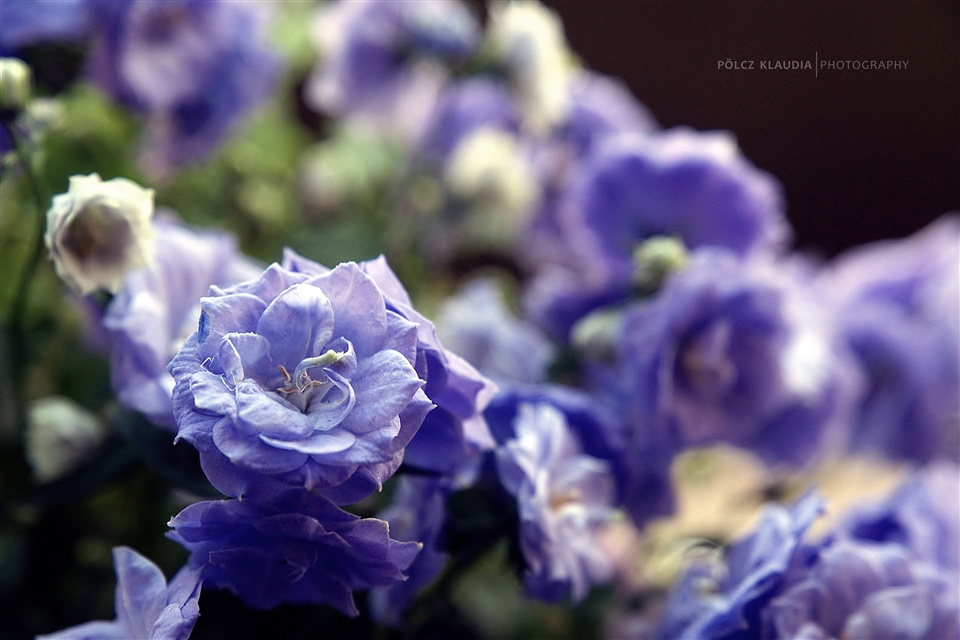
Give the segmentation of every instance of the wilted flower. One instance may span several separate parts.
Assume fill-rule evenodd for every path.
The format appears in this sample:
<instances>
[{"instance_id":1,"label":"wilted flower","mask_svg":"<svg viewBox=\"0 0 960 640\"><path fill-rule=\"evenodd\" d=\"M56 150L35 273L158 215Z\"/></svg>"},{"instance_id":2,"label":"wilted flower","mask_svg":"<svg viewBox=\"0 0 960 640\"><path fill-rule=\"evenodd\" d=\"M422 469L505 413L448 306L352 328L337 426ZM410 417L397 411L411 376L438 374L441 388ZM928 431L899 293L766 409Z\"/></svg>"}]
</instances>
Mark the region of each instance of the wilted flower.
<instances>
[{"instance_id":1,"label":"wilted flower","mask_svg":"<svg viewBox=\"0 0 960 640\"><path fill-rule=\"evenodd\" d=\"M185 439L199 449L204 471L215 486L230 497L265 495L284 485L316 489L342 504L355 502L377 489L399 467L406 447L433 405L420 388L426 383L417 375L417 326L386 306L382 290L356 263L348 263L315 275L292 271L274 263L258 279L224 290L215 289L201 301L200 329L190 337L168 367L176 382L173 392L174 413L179 426L178 439Z\"/></svg>"},{"instance_id":2,"label":"wilted flower","mask_svg":"<svg viewBox=\"0 0 960 640\"><path fill-rule=\"evenodd\" d=\"M106 14L104 33L91 57L88 72L90 79L118 101L144 114L146 118L146 131L141 153L147 168L159 176L173 166L203 159L272 91L280 70L278 58L266 42L266 28L270 14L270 3L215 0L150 0L117 4Z\"/></svg>"},{"instance_id":3,"label":"wilted flower","mask_svg":"<svg viewBox=\"0 0 960 640\"><path fill-rule=\"evenodd\" d=\"M59 276L79 294L88 294L102 287L113 293L119 292L128 273L134 269L151 265L154 253L152 217L154 213L154 192L124 178L115 178L105 182L95 173L88 176L72 176L70 180L68 192L54 197L52 205L47 214L47 224L44 239Z\"/></svg>"},{"instance_id":4,"label":"wilted flower","mask_svg":"<svg viewBox=\"0 0 960 640\"><path fill-rule=\"evenodd\" d=\"M108 333L113 387L121 403L146 415L157 424L176 429L171 400L174 381L166 366L196 328L200 315L200 298L208 293L210 286L225 287L258 277L263 268L239 253L235 239L226 233L198 231L180 224L170 216L158 217L155 226L155 259L150 268L135 270L127 276L122 288L103 313L102 324Z\"/></svg>"},{"instance_id":5,"label":"wilted flower","mask_svg":"<svg viewBox=\"0 0 960 640\"><path fill-rule=\"evenodd\" d=\"M467 6L461 3L432 0L417 2L352 1L332 3L321 8L315 20L315 41L322 57L306 86L306 98L314 106L328 113L356 120L378 131L394 135L402 130L412 139L419 136L441 88L447 80L446 65L466 58L476 48L479 38L479 27Z\"/></svg>"},{"instance_id":6,"label":"wilted flower","mask_svg":"<svg viewBox=\"0 0 960 640\"><path fill-rule=\"evenodd\" d=\"M404 572L422 547L418 542L397 542L389 537L389 526L385 521L371 518L364 519L344 511L314 493L303 491L292 491L268 503L246 500L207 501L190 505L169 522L174 531L169 536L190 550L190 566L202 572L205 583L230 589L252 608L265 609L282 604L328 604L351 616L359 615L351 592L405 580Z\"/></svg>"},{"instance_id":7,"label":"wilted flower","mask_svg":"<svg viewBox=\"0 0 960 640\"><path fill-rule=\"evenodd\" d=\"M38 636L38 640L125 640L133 638L148 640L187 640L199 616L198 602L201 586L200 571L185 566L167 583L161 570L153 563L129 547L117 547L112 551L117 578L115 602L117 618L113 621L92 621L52 634Z\"/></svg>"},{"instance_id":8,"label":"wilted flower","mask_svg":"<svg viewBox=\"0 0 960 640\"><path fill-rule=\"evenodd\" d=\"M584 454L561 411L546 403L520 406L514 425L516 437L508 441L496 451L500 479L507 491L516 497L520 522L520 544L526 563L525 582L530 594L551 601L559 601L568 595L575 601L582 601L591 586L612 578L611 559L604 555L596 538L600 530L614 518L615 486L608 465L603 461Z\"/></svg>"},{"instance_id":9,"label":"wilted flower","mask_svg":"<svg viewBox=\"0 0 960 640\"><path fill-rule=\"evenodd\" d=\"M26 455L37 480L43 482L55 480L87 460L98 448L105 438L106 432L101 420L94 414L65 397L53 396L36 401L29 407L25 437Z\"/></svg>"}]
</instances>

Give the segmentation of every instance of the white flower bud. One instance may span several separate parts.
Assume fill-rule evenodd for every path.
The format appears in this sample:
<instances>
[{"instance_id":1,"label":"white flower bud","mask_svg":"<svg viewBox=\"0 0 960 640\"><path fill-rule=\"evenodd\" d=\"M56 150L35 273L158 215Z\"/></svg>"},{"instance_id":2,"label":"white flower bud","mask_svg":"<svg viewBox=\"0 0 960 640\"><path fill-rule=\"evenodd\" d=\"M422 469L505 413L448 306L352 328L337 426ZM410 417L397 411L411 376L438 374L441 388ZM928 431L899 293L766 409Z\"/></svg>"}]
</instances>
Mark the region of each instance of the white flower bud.
<instances>
[{"instance_id":1,"label":"white flower bud","mask_svg":"<svg viewBox=\"0 0 960 640\"><path fill-rule=\"evenodd\" d=\"M152 264L154 231L151 221L154 211L154 190L146 189L127 179L117 178L104 182L97 173L86 176L73 176L67 193L56 196L47 214L46 244L59 276L78 293L87 294L101 287L115 294L121 289L123 281L129 271Z\"/></svg>"},{"instance_id":2,"label":"white flower bud","mask_svg":"<svg viewBox=\"0 0 960 640\"><path fill-rule=\"evenodd\" d=\"M29 408L25 438L26 455L35 477L40 482L49 482L76 468L98 448L105 436L105 429L98 417L67 398L52 396L37 401Z\"/></svg>"},{"instance_id":3,"label":"white flower bud","mask_svg":"<svg viewBox=\"0 0 960 640\"><path fill-rule=\"evenodd\" d=\"M568 110L569 84L576 69L575 57L567 45L561 20L556 13L535 0L516 0L508 2L495 2L491 4L487 43L492 55L504 65L519 95L525 124L537 133L543 133L563 120Z\"/></svg>"}]
</instances>

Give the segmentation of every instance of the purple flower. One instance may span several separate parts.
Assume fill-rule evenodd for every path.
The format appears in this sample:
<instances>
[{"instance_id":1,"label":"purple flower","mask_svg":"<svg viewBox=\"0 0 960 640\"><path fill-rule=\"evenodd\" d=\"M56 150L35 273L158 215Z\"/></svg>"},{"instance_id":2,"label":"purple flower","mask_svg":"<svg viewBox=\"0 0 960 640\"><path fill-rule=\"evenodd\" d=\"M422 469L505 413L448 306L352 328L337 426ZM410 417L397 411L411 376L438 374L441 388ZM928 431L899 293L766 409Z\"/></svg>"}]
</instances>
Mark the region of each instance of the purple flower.
<instances>
[{"instance_id":1,"label":"purple flower","mask_svg":"<svg viewBox=\"0 0 960 640\"><path fill-rule=\"evenodd\" d=\"M421 146L421 152L425 158L441 166L449 159L460 142L472 133L485 128L519 135L520 127L519 114L507 87L490 77L480 76L467 79L451 84L445 88L432 115Z\"/></svg>"},{"instance_id":2,"label":"purple flower","mask_svg":"<svg viewBox=\"0 0 960 640\"><path fill-rule=\"evenodd\" d=\"M399 477L390 506L378 516L388 522L392 536L399 541L418 541L423 544L423 548L407 569L408 580L372 589L370 595L372 615L379 622L395 626L401 625L405 611L421 590L438 575L446 563L449 555L442 548L443 543L442 536L446 513L446 499L451 490L451 484L447 479L434 477L406 475Z\"/></svg>"},{"instance_id":3,"label":"purple flower","mask_svg":"<svg viewBox=\"0 0 960 640\"><path fill-rule=\"evenodd\" d=\"M528 590L533 596L556 602L569 595L575 601L583 600L591 586L612 578L612 562L599 548L597 537L601 530L614 516L614 481L605 462L584 454L580 445L568 426L562 412L548 404L520 405L514 427L516 436L497 449L497 467L502 484L517 501L520 523L520 545L526 562L525 581Z\"/></svg>"},{"instance_id":4,"label":"purple flower","mask_svg":"<svg viewBox=\"0 0 960 640\"><path fill-rule=\"evenodd\" d=\"M724 251L702 250L694 254L688 267L672 275L658 295L625 308L617 345L620 367L614 366L607 387L615 388L631 426L636 451L671 450L722 442L751 449L769 463L803 464L825 450L843 445L845 422L858 380L820 305L808 295L794 264L756 260L745 262Z\"/></svg>"},{"instance_id":5,"label":"purple flower","mask_svg":"<svg viewBox=\"0 0 960 640\"><path fill-rule=\"evenodd\" d=\"M764 615L769 628L764 637L780 638L872 640L878 638L893 638L913 640L947 640L960 638L960 582L957 575L917 561L905 548L895 545L859 544L841 540L822 550L805 578L794 583L770 603Z\"/></svg>"},{"instance_id":6,"label":"purple flower","mask_svg":"<svg viewBox=\"0 0 960 640\"><path fill-rule=\"evenodd\" d=\"M834 533L837 537L863 541L900 544L909 550L914 557L954 572L960 571L960 470L955 463L943 461L923 468L913 474L888 498L874 504L863 505L846 514Z\"/></svg>"},{"instance_id":7,"label":"purple flower","mask_svg":"<svg viewBox=\"0 0 960 640\"><path fill-rule=\"evenodd\" d=\"M728 547L721 564L714 558L702 558L691 565L670 592L655 637L662 638L759 638L761 611L776 593L789 569L809 551L802 541L805 533L824 509L823 501L813 493L808 493L788 509L779 505L768 506L754 533Z\"/></svg>"},{"instance_id":8,"label":"purple flower","mask_svg":"<svg viewBox=\"0 0 960 640\"><path fill-rule=\"evenodd\" d=\"M179 436L199 448L203 469L214 486L231 497L269 496L275 490L291 486L316 489L339 504L353 503L375 491L397 468L410 441L433 406L421 389L425 384L416 371L418 326L387 307L382 289L354 262L314 275L272 264L258 279L226 290L213 289L211 295L202 299L199 330L188 339L169 367L175 381L173 401Z\"/></svg>"},{"instance_id":9,"label":"purple flower","mask_svg":"<svg viewBox=\"0 0 960 640\"><path fill-rule=\"evenodd\" d=\"M38 636L38 640L128 640L132 638L156 640L187 640L199 616L198 602L201 586L200 571L186 566L178 572L168 585L161 571L155 564L132 549L123 546L114 548L113 557L117 577L116 596L116 619L112 621L92 621L51 634Z\"/></svg>"},{"instance_id":10,"label":"purple flower","mask_svg":"<svg viewBox=\"0 0 960 640\"><path fill-rule=\"evenodd\" d=\"M960 414L960 218L953 216L942 218L909 238L862 246L839 257L822 276L822 289L836 307L837 320L867 382L855 419L851 449L925 462L937 457L960 459L960 432L957 425Z\"/></svg>"},{"instance_id":11,"label":"purple flower","mask_svg":"<svg viewBox=\"0 0 960 640\"><path fill-rule=\"evenodd\" d=\"M91 35L95 21L96 3L86 0L59 0L55 2L39 0L18 0L11 2L4 2L0 24L0 52L6 54L39 42L85 40Z\"/></svg>"},{"instance_id":12,"label":"purple flower","mask_svg":"<svg viewBox=\"0 0 960 640\"><path fill-rule=\"evenodd\" d=\"M186 339L196 328L200 313L199 299L206 294L210 286L226 287L257 277L263 268L239 253L235 239L225 233L197 231L182 225L171 217L162 215L155 220L154 261L150 267L133 271L125 279L122 288L106 308L101 322L109 335L112 384L121 403L146 415L157 424L176 429L171 400L174 382L166 367Z\"/></svg>"},{"instance_id":13,"label":"purple flower","mask_svg":"<svg viewBox=\"0 0 960 640\"><path fill-rule=\"evenodd\" d=\"M403 461L411 466L441 474L460 472L475 462L480 452L493 449L494 442L483 416L483 411L496 391L496 385L478 372L471 364L455 353L444 348L437 336L434 324L413 308L409 295L383 256L359 264L360 268L379 287L388 311L416 324L416 372L425 383L424 393L436 407L427 414L419 431L407 447ZM314 275L326 272L328 268L288 250L284 255L283 267L294 271Z\"/></svg>"},{"instance_id":14,"label":"purple flower","mask_svg":"<svg viewBox=\"0 0 960 640\"><path fill-rule=\"evenodd\" d=\"M629 297L635 268L633 252L641 242L655 236L675 236L689 249L709 246L726 248L740 256L776 249L785 243L789 235L779 186L772 177L752 166L742 157L731 135L722 132L702 133L680 128L652 134L638 133L605 136L579 167L578 177L556 206L561 245L552 251L558 261L540 266L542 282L534 281L528 304L533 317L560 337L566 337L572 323L597 306Z\"/></svg>"},{"instance_id":15,"label":"purple flower","mask_svg":"<svg viewBox=\"0 0 960 640\"><path fill-rule=\"evenodd\" d=\"M340 509L330 502L310 492L294 490L267 503L248 500L206 501L190 505L168 523L174 530L169 536L184 545L191 553L189 565L201 571L206 583L232 590L249 606L260 609L272 608L281 604L328 604L351 616L359 615L351 592L406 579L404 572L422 547L417 542L398 542L389 538L389 526L385 521L371 518L363 519Z\"/></svg>"},{"instance_id":16,"label":"purple flower","mask_svg":"<svg viewBox=\"0 0 960 640\"><path fill-rule=\"evenodd\" d=\"M103 36L91 57L88 73L92 81L117 100L145 114L146 132L141 157L149 170L161 175L171 167L204 159L253 109L270 95L280 70L278 58L266 44L265 33L270 8L267 3L196 0L151 0L116 5L103 24Z\"/></svg>"},{"instance_id":17,"label":"purple flower","mask_svg":"<svg viewBox=\"0 0 960 640\"><path fill-rule=\"evenodd\" d=\"M315 107L336 116L354 118L377 130L392 134L401 129L416 138L448 76L444 65L464 59L474 51L479 41L479 27L467 6L458 2L382 2L376 1L336 2L318 11L315 27L315 39L322 58L307 85L306 98Z\"/></svg>"},{"instance_id":18,"label":"purple flower","mask_svg":"<svg viewBox=\"0 0 960 640\"><path fill-rule=\"evenodd\" d=\"M508 309L497 283L491 279L471 281L443 305L438 316L437 328L445 343L488 376L499 384L540 382L545 379L547 367L554 356L554 347L533 325L513 315Z\"/></svg>"}]
</instances>

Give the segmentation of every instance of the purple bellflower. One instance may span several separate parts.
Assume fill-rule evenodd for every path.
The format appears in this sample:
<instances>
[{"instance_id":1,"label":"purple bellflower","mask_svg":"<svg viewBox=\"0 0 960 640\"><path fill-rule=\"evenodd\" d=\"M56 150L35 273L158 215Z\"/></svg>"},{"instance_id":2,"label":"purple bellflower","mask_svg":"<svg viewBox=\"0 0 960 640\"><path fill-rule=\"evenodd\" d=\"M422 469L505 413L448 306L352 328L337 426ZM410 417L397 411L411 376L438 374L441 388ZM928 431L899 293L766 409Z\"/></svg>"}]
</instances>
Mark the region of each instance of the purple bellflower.
<instances>
[{"instance_id":1,"label":"purple bellflower","mask_svg":"<svg viewBox=\"0 0 960 640\"><path fill-rule=\"evenodd\" d=\"M960 217L946 216L908 238L865 245L842 255L826 269L821 284L837 310L837 320L867 383L854 422L851 449L924 463L938 457L960 460Z\"/></svg>"},{"instance_id":2,"label":"purple bellflower","mask_svg":"<svg viewBox=\"0 0 960 640\"><path fill-rule=\"evenodd\" d=\"M535 597L557 602L568 596L574 601L581 601L592 586L612 578L612 564L595 539L603 527L615 517L615 485L606 463L583 453L575 435L569 428L562 412L548 404L520 405L514 427L516 436L497 449L497 466L500 479L507 491L516 498L520 522L520 544L527 566L524 577L528 592Z\"/></svg>"},{"instance_id":3,"label":"purple bellflower","mask_svg":"<svg viewBox=\"0 0 960 640\"><path fill-rule=\"evenodd\" d=\"M216 488L231 497L263 498L286 486L316 489L339 504L349 504L368 496L396 471L410 442L433 405L421 389L425 384L416 371L418 326L387 307L382 290L356 263L347 263L315 275L291 270L274 263L258 279L225 290L215 289L201 301L200 325L168 367L174 378L173 405L179 428L178 437L197 447L205 473Z\"/></svg>"},{"instance_id":4,"label":"purple bellflower","mask_svg":"<svg viewBox=\"0 0 960 640\"><path fill-rule=\"evenodd\" d=\"M185 566L167 583L161 570L154 563L128 547L117 547L112 551L117 579L115 602L116 606L116 619L112 621L92 621L51 634L38 636L38 640L129 640L133 638L148 640L187 640L199 616L198 602L201 586L200 571Z\"/></svg>"},{"instance_id":5,"label":"purple bellflower","mask_svg":"<svg viewBox=\"0 0 960 640\"><path fill-rule=\"evenodd\" d=\"M279 59L266 43L265 34L270 12L269 2L232 2L224 0L149 0L111 5L98 46L92 53L88 71L90 79L115 99L145 115L146 128L142 151L144 167L160 177L176 166L205 159L272 91L280 70Z\"/></svg>"},{"instance_id":6,"label":"purple bellflower","mask_svg":"<svg viewBox=\"0 0 960 640\"><path fill-rule=\"evenodd\" d=\"M958 575L918 561L903 547L890 544L873 544L838 541L822 550L805 578L794 583L770 603L765 613L767 624L763 637L776 638L875 640L882 637L912 640L955 640L960 637L960 581Z\"/></svg>"},{"instance_id":7,"label":"purple bellflower","mask_svg":"<svg viewBox=\"0 0 960 640\"><path fill-rule=\"evenodd\" d=\"M199 302L211 285L225 287L256 278L263 268L239 253L235 239L225 233L196 231L179 223L171 216L160 213L154 221L154 260L149 268L135 270L128 274L119 293L111 300L102 317L102 324L108 333L113 387L121 403L148 416L154 423L176 430L171 399L174 382L166 367L186 339L196 328L200 315Z\"/></svg>"},{"instance_id":8,"label":"purple bellflower","mask_svg":"<svg viewBox=\"0 0 960 640\"><path fill-rule=\"evenodd\" d=\"M838 343L824 310L808 293L798 264L760 260L740 261L727 251L705 249L694 253L687 267L673 274L656 296L627 306L620 323L614 379L633 433L631 447L639 456L651 451L667 451L722 442L750 449L771 465L804 463L845 443L846 422L859 381L848 355Z\"/></svg>"},{"instance_id":9,"label":"purple bellflower","mask_svg":"<svg viewBox=\"0 0 960 640\"><path fill-rule=\"evenodd\" d=\"M657 638L712 639L755 638L760 624L760 612L776 593L792 565L809 551L803 539L806 532L824 510L823 500L809 492L788 509L778 504L767 506L755 531L727 548L722 564L716 557L701 557L690 566L669 594L656 634Z\"/></svg>"},{"instance_id":10,"label":"purple bellflower","mask_svg":"<svg viewBox=\"0 0 960 640\"><path fill-rule=\"evenodd\" d=\"M170 521L170 537L184 545L191 553L189 565L202 572L206 584L229 589L251 607L265 610L282 604L328 604L351 616L359 615L351 592L406 579L404 572L422 546L416 542L397 542L389 537L389 527L386 521L349 514L313 492L292 490L265 503L251 500L204 501L190 505Z\"/></svg>"},{"instance_id":11,"label":"purple bellflower","mask_svg":"<svg viewBox=\"0 0 960 640\"><path fill-rule=\"evenodd\" d=\"M731 135L723 132L700 133L682 127L652 134L632 132L604 137L580 166L578 176L556 205L560 247L552 251L559 261L542 265L527 300L531 317L563 339L574 322L594 309L629 297L633 284L635 250L643 241L656 236L677 237L689 250L708 246L725 248L741 256L778 249L790 237L779 186L773 178L744 159Z\"/></svg>"},{"instance_id":12,"label":"purple bellflower","mask_svg":"<svg viewBox=\"0 0 960 640\"><path fill-rule=\"evenodd\" d=\"M375 130L393 134L402 130L409 138L416 139L449 75L446 67L470 56L479 44L479 25L465 4L453 1L387 2L365 0L332 3L319 9L315 23L315 39L322 58L306 86L306 98L311 105L331 115L355 120Z\"/></svg>"},{"instance_id":13,"label":"purple bellflower","mask_svg":"<svg viewBox=\"0 0 960 640\"><path fill-rule=\"evenodd\" d=\"M379 288L388 311L416 325L415 369L425 384L423 390L435 408L428 413L416 435L406 448L404 462L419 469L441 474L461 472L472 466L481 452L492 449L495 445L482 412L496 392L496 384L481 374L461 356L445 348L438 337L434 324L415 309L405 288L384 257L359 263L359 267ZM328 268L288 250L284 255L283 267L293 271L314 275L324 273Z\"/></svg>"}]
</instances>

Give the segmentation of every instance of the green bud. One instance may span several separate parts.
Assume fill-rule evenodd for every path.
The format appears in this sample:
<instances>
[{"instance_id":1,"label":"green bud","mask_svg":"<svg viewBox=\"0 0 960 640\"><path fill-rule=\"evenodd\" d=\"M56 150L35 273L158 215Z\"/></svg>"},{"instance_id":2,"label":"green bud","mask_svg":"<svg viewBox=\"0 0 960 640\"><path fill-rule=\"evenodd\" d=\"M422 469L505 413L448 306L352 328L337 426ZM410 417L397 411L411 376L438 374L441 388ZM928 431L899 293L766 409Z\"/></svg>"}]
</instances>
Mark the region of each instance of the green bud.
<instances>
[{"instance_id":1,"label":"green bud","mask_svg":"<svg viewBox=\"0 0 960 640\"><path fill-rule=\"evenodd\" d=\"M670 273L682 269L688 261L688 254L682 241L678 238L670 236L654 236L637 245L633 252L634 272L633 282L637 291L640 295L649 295L658 290L664 280Z\"/></svg>"}]
</instances>

